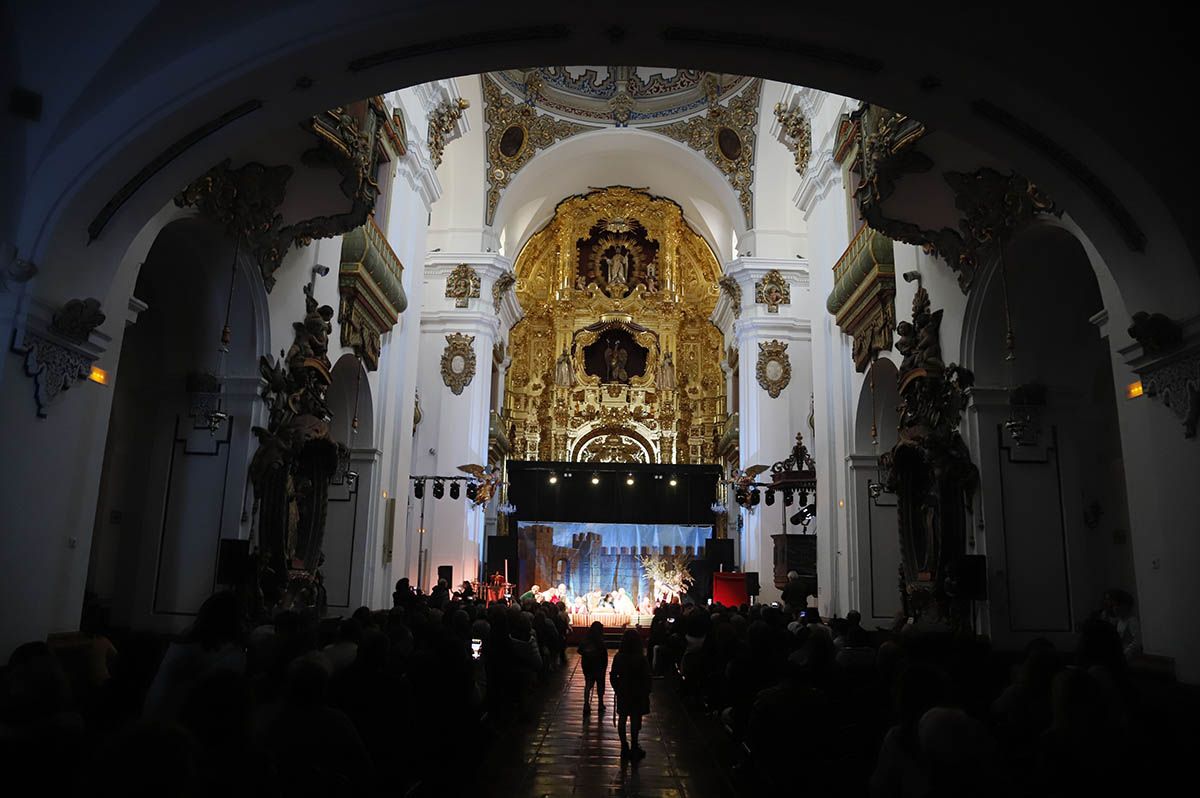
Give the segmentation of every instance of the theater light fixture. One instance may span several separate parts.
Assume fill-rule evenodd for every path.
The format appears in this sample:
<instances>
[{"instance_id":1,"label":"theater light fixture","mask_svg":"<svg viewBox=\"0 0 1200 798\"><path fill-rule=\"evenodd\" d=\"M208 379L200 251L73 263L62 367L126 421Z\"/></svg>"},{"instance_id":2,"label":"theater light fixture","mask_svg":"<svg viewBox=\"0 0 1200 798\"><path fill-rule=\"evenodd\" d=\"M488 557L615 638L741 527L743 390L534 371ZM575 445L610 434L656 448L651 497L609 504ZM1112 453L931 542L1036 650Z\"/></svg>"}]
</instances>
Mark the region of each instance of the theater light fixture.
<instances>
[{"instance_id":1,"label":"theater light fixture","mask_svg":"<svg viewBox=\"0 0 1200 798\"><path fill-rule=\"evenodd\" d=\"M669 481L669 485L673 487L677 485L677 478L673 475L672 475Z\"/></svg>"},{"instance_id":2,"label":"theater light fixture","mask_svg":"<svg viewBox=\"0 0 1200 798\"><path fill-rule=\"evenodd\" d=\"M765 502L767 506L773 506L775 502L775 491L768 488L765 495Z\"/></svg>"},{"instance_id":3,"label":"theater light fixture","mask_svg":"<svg viewBox=\"0 0 1200 798\"><path fill-rule=\"evenodd\" d=\"M557 475L552 472L550 475L548 480L549 484L556 484L558 480Z\"/></svg>"},{"instance_id":4,"label":"theater light fixture","mask_svg":"<svg viewBox=\"0 0 1200 798\"><path fill-rule=\"evenodd\" d=\"M789 507L793 504L794 500L794 493L792 489L785 489L783 492L783 503L785 507Z\"/></svg>"},{"instance_id":5,"label":"theater light fixture","mask_svg":"<svg viewBox=\"0 0 1200 798\"><path fill-rule=\"evenodd\" d=\"M100 385L108 385L108 372L97 366L92 366L88 378L91 381Z\"/></svg>"},{"instance_id":6,"label":"theater light fixture","mask_svg":"<svg viewBox=\"0 0 1200 798\"><path fill-rule=\"evenodd\" d=\"M439 479L434 481L433 488L432 490L434 498L439 500L443 498L445 490L444 482Z\"/></svg>"},{"instance_id":7,"label":"theater light fixture","mask_svg":"<svg viewBox=\"0 0 1200 798\"><path fill-rule=\"evenodd\" d=\"M424 495L425 480L419 479L414 482L414 497L418 499L422 499Z\"/></svg>"},{"instance_id":8,"label":"theater light fixture","mask_svg":"<svg viewBox=\"0 0 1200 798\"><path fill-rule=\"evenodd\" d=\"M632 486L634 483L634 479L631 474L627 476L626 483L628 486Z\"/></svg>"},{"instance_id":9,"label":"theater light fixture","mask_svg":"<svg viewBox=\"0 0 1200 798\"><path fill-rule=\"evenodd\" d=\"M599 484L600 480L598 475L597 474L593 474L591 481L592 484L595 485Z\"/></svg>"},{"instance_id":10,"label":"theater light fixture","mask_svg":"<svg viewBox=\"0 0 1200 798\"><path fill-rule=\"evenodd\" d=\"M449 491L451 499L456 500L460 498L460 487L459 482L456 480L450 483Z\"/></svg>"},{"instance_id":11,"label":"theater light fixture","mask_svg":"<svg viewBox=\"0 0 1200 798\"><path fill-rule=\"evenodd\" d=\"M749 495L750 501L751 506L756 506L760 503L761 497L761 491L756 487L751 490Z\"/></svg>"},{"instance_id":12,"label":"theater light fixture","mask_svg":"<svg viewBox=\"0 0 1200 798\"><path fill-rule=\"evenodd\" d=\"M478 488L477 483L473 482L468 482L466 489L466 498L474 502L477 496Z\"/></svg>"}]
</instances>

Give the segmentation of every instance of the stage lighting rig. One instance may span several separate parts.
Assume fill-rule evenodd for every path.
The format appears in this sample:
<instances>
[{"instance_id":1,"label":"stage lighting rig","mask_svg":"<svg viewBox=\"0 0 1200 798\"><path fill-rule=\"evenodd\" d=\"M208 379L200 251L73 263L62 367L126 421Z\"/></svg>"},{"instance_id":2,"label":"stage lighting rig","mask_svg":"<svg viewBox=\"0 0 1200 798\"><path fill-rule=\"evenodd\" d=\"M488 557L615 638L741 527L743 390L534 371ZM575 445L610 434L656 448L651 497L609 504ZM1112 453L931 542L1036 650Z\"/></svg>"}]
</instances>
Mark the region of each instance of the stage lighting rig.
<instances>
[{"instance_id":1,"label":"stage lighting rig","mask_svg":"<svg viewBox=\"0 0 1200 798\"><path fill-rule=\"evenodd\" d=\"M753 487L750 491L749 497L751 506L756 506L760 503L761 497L761 493L758 487Z\"/></svg>"},{"instance_id":2,"label":"stage lighting rig","mask_svg":"<svg viewBox=\"0 0 1200 798\"><path fill-rule=\"evenodd\" d=\"M793 505L794 499L794 491L791 489L783 489L783 503L785 507L789 507Z\"/></svg>"},{"instance_id":3,"label":"stage lighting rig","mask_svg":"<svg viewBox=\"0 0 1200 798\"><path fill-rule=\"evenodd\" d=\"M460 496L460 486L458 480L453 480L450 484L449 489L450 499L457 500Z\"/></svg>"},{"instance_id":4,"label":"stage lighting rig","mask_svg":"<svg viewBox=\"0 0 1200 798\"><path fill-rule=\"evenodd\" d=\"M767 506L773 506L775 502L775 490L768 488L765 494L765 502Z\"/></svg>"},{"instance_id":5,"label":"stage lighting rig","mask_svg":"<svg viewBox=\"0 0 1200 798\"><path fill-rule=\"evenodd\" d=\"M414 482L414 497L417 499L423 499L424 495L425 479L419 479Z\"/></svg>"},{"instance_id":6,"label":"stage lighting rig","mask_svg":"<svg viewBox=\"0 0 1200 798\"><path fill-rule=\"evenodd\" d=\"M477 498L478 487L477 482L471 481L467 483L466 494L467 499L473 501Z\"/></svg>"},{"instance_id":7,"label":"stage lighting rig","mask_svg":"<svg viewBox=\"0 0 1200 798\"><path fill-rule=\"evenodd\" d=\"M435 479L432 490L434 498L439 500L443 498L445 490L444 482L440 479Z\"/></svg>"}]
</instances>

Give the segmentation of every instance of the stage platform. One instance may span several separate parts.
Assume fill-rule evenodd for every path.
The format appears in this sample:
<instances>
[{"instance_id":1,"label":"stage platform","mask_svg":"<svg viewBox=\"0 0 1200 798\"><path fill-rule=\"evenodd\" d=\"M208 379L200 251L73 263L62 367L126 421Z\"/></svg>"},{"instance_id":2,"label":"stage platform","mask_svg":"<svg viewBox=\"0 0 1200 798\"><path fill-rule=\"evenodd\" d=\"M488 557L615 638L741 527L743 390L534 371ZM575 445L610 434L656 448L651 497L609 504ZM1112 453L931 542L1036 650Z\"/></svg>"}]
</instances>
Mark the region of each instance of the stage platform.
<instances>
[{"instance_id":1,"label":"stage platform","mask_svg":"<svg viewBox=\"0 0 1200 798\"><path fill-rule=\"evenodd\" d=\"M592 623L597 621L603 624L606 629L643 628L649 628L653 619L653 614L626 613L611 611L597 611L590 613L576 613L570 615L571 625L576 628L587 629Z\"/></svg>"}]
</instances>

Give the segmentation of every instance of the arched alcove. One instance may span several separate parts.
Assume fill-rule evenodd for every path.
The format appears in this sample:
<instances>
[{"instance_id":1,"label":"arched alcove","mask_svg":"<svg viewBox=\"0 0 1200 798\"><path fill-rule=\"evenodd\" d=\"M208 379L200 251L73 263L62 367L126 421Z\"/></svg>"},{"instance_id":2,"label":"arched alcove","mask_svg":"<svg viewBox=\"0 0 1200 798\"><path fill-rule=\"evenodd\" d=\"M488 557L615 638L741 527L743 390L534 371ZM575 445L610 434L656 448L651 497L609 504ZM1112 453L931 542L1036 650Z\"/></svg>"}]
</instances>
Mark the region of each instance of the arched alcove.
<instances>
[{"instance_id":1,"label":"arched alcove","mask_svg":"<svg viewBox=\"0 0 1200 798\"><path fill-rule=\"evenodd\" d=\"M1067 230L1053 223L1035 224L1015 236L1005 250L1003 264L993 263L981 288L971 297L963 352L976 377L971 416L973 454L981 471L981 509L988 563L991 633L998 642L1016 645L1038 634L1067 642L1080 622L1099 606L1104 589L1117 586L1135 594L1124 469L1110 351L1094 320L1103 309L1099 284L1082 244Z\"/></svg>"},{"instance_id":2,"label":"arched alcove","mask_svg":"<svg viewBox=\"0 0 1200 798\"><path fill-rule=\"evenodd\" d=\"M333 614L352 611L364 602L364 577L369 568L370 501L378 465L373 426L373 398L367 373L358 358L346 353L333 365L331 383L326 395L331 418L330 429L332 438L348 450L348 458L335 474L330 484L325 531L322 549L324 560L322 567L329 611Z\"/></svg>"},{"instance_id":3,"label":"arched alcove","mask_svg":"<svg viewBox=\"0 0 1200 798\"><path fill-rule=\"evenodd\" d=\"M872 486L880 481L879 456L895 445L898 436L899 400L896 365L890 359L880 358L871 364L858 396L853 428L853 451L849 459L849 497L855 535L853 561L856 568L856 606L866 619L880 625L890 623L901 606L897 583L900 554L898 512L894 496L874 490Z\"/></svg>"},{"instance_id":4,"label":"arched alcove","mask_svg":"<svg viewBox=\"0 0 1200 798\"><path fill-rule=\"evenodd\" d=\"M144 306L126 331L113 386L114 393L96 513L88 576L89 606L110 614L112 623L171 630L186 622L218 584L218 555L222 540L245 538L242 517L246 468L254 443L250 430L258 384L257 359L265 346L262 286L248 257L240 256L234 267L234 247L219 229L196 217L172 220L159 231L138 274L131 308ZM210 428L209 412L219 409L229 417ZM228 306L228 352L220 353Z\"/></svg>"}]
</instances>

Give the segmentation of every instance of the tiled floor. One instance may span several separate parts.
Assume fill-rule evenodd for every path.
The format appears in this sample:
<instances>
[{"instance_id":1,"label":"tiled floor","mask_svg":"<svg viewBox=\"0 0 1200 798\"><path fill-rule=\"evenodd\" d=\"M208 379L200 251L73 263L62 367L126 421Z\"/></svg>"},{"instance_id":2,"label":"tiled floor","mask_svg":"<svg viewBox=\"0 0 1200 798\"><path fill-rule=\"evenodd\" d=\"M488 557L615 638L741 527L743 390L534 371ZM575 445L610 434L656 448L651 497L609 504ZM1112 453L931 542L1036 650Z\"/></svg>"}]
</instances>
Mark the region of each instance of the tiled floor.
<instances>
[{"instance_id":1,"label":"tiled floor","mask_svg":"<svg viewBox=\"0 0 1200 798\"><path fill-rule=\"evenodd\" d=\"M655 681L650 714L645 717L640 742L648 755L638 763L622 762L618 735L613 721L611 695L606 692L606 712L600 716L594 697L589 717L583 714L584 680L573 652L566 667L559 670L542 690L536 720L513 729L490 750L486 771L487 794L517 797L540 796L587 798L594 796L642 796L646 798L701 798L737 796L713 747L726 741L706 740L665 682Z\"/></svg>"}]
</instances>

